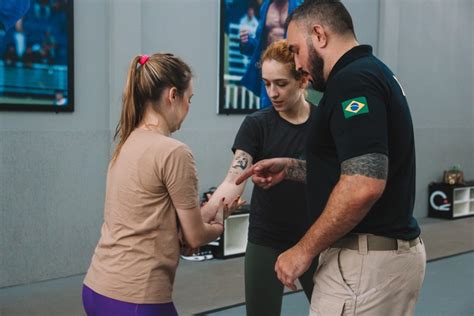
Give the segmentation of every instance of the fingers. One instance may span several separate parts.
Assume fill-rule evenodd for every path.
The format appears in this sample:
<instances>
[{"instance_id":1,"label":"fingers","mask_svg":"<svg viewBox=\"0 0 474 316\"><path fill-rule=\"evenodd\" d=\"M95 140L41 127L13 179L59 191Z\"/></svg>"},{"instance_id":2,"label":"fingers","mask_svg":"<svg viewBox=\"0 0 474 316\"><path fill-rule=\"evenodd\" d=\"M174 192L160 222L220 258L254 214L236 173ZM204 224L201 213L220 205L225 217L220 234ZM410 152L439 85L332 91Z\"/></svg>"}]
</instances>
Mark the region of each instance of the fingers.
<instances>
[{"instance_id":1,"label":"fingers","mask_svg":"<svg viewBox=\"0 0 474 316\"><path fill-rule=\"evenodd\" d=\"M277 158L273 158L271 159L267 159L261 160L254 165L254 166L259 172L268 173L266 172L270 172L274 171L272 169L276 166L278 166L277 161L278 163L278 159Z\"/></svg>"},{"instance_id":2,"label":"fingers","mask_svg":"<svg viewBox=\"0 0 474 316\"><path fill-rule=\"evenodd\" d=\"M294 291L298 290L295 284L296 277L291 276L286 273L285 272L283 265L281 264L280 257L279 257L275 265L275 271L277 275L277 277L283 285L289 288Z\"/></svg>"},{"instance_id":3,"label":"fingers","mask_svg":"<svg viewBox=\"0 0 474 316\"><path fill-rule=\"evenodd\" d=\"M294 279L287 277L284 282L282 282L285 286L294 291L298 290L297 289L297 286L295 284L295 279Z\"/></svg>"},{"instance_id":4,"label":"fingers","mask_svg":"<svg viewBox=\"0 0 474 316\"><path fill-rule=\"evenodd\" d=\"M236 197L233 201L230 207L232 209L237 209L245 204L246 202L245 200L241 199L241 197L240 195Z\"/></svg>"},{"instance_id":5,"label":"fingers","mask_svg":"<svg viewBox=\"0 0 474 316\"><path fill-rule=\"evenodd\" d=\"M241 198L239 195L237 199L236 197L236 209L237 209L246 204L248 202L245 200L241 199Z\"/></svg>"},{"instance_id":6,"label":"fingers","mask_svg":"<svg viewBox=\"0 0 474 316\"><path fill-rule=\"evenodd\" d=\"M242 43L247 43L248 41L248 36L244 35L242 37L241 35L241 39L240 37Z\"/></svg>"},{"instance_id":7,"label":"fingers","mask_svg":"<svg viewBox=\"0 0 474 316\"><path fill-rule=\"evenodd\" d=\"M255 184L261 183L261 180L258 178L266 179L270 179L271 181L271 177L268 177L269 172L271 174L272 170L271 170L275 163L274 159L265 159L267 160L262 160L258 162L250 168L246 170L238 177L236 181L236 185L239 185L249 178L249 177L254 175L253 180ZM255 179L259 179L257 183ZM265 181L268 182L268 180ZM254 177L259 177L257 178Z\"/></svg>"},{"instance_id":8,"label":"fingers","mask_svg":"<svg viewBox=\"0 0 474 316\"><path fill-rule=\"evenodd\" d=\"M228 204L225 204L223 210L223 220L227 219L231 212L232 212L229 208Z\"/></svg>"},{"instance_id":9,"label":"fingers","mask_svg":"<svg viewBox=\"0 0 474 316\"><path fill-rule=\"evenodd\" d=\"M240 38L242 42L247 42L248 40L248 36L249 34L248 30L241 30L239 36L240 34Z\"/></svg>"},{"instance_id":10,"label":"fingers","mask_svg":"<svg viewBox=\"0 0 474 316\"><path fill-rule=\"evenodd\" d=\"M294 282L296 280L291 278L285 275L280 271L277 271L277 274L278 278L283 285L296 292L297 288Z\"/></svg>"},{"instance_id":11,"label":"fingers","mask_svg":"<svg viewBox=\"0 0 474 316\"><path fill-rule=\"evenodd\" d=\"M267 189L274 185L272 182L273 178L271 176L265 177L257 175L253 175L252 178L253 183L258 186L264 189Z\"/></svg>"},{"instance_id":12,"label":"fingers","mask_svg":"<svg viewBox=\"0 0 474 316\"><path fill-rule=\"evenodd\" d=\"M224 220L224 211L225 210L221 209L217 212L216 216L212 222L219 223L219 224L223 224Z\"/></svg>"},{"instance_id":13,"label":"fingers","mask_svg":"<svg viewBox=\"0 0 474 316\"><path fill-rule=\"evenodd\" d=\"M224 217L225 219L233 212L238 208L238 200L241 198L239 197L238 197L232 201L230 205L226 204L227 208L224 213Z\"/></svg>"},{"instance_id":14,"label":"fingers","mask_svg":"<svg viewBox=\"0 0 474 316\"><path fill-rule=\"evenodd\" d=\"M235 184L238 185L242 184L245 181L250 177L252 176L254 172L255 166L252 167L244 171L236 180Z\"/></svg>"},{"instance_id":15,"label":"fingers","mask_svg":"<svg viewBox=\"0 0 474 316\"><path fill-rule=\"evenodd\" d=\"M226 210L226 206L224 203L225 198L222 198L219 202L219 206L218 210L214 219L214 222L217 222L223 224L225 211Z\"/></svg>"},{"instance_id":16,"label":"fingers","mask_svg":"<svg viewBox=\"0 0 474 316\"><path fill-rule=\"evenodd\" d=\"M226 204L225 206L224 213L224 219L228 218L234 211L238 209L246 203L246 201L241 199L240 195L239 195L232 201L230 205Z\"/></svg>"}]
</instances>

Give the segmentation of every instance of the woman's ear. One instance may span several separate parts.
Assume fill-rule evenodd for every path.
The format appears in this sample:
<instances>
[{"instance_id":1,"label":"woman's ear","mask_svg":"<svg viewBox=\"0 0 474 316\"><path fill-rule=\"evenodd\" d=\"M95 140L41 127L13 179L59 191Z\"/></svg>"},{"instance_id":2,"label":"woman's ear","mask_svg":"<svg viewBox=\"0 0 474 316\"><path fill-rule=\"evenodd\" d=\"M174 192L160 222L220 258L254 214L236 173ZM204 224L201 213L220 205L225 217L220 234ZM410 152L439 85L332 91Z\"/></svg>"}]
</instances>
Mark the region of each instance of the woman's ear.
<instances>
[{"instance_id":1,"label":"woman's ear","mask_svg":"<svg viewBox=\"0 0 474 316\"><path fill-rule=\"evenodd\" d=\"M168 90L168 100L171 104L172 103L176 100L177 96L177 91L176 87L173 87Z\"/></svg>"},{"instance_id":2,"label":"woman's ear","mask_svg":"<svg viewBox=\"0 0 474 316\"><path fill-rule=\"evenodd\" d=\"M303 75L299 81L299 87L305 89L307 88L308 82L309 82L308 77L307 75Z\"/></svg>"}]
</instances>

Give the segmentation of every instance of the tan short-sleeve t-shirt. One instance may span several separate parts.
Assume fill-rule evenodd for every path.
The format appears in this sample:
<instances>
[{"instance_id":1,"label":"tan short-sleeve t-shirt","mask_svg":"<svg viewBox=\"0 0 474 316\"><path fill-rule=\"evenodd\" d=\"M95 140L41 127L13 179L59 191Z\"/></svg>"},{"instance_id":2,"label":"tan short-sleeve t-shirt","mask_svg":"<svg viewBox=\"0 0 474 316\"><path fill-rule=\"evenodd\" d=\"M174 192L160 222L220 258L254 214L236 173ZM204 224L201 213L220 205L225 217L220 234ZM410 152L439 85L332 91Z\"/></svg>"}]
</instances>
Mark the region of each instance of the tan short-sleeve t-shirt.
<instances>
[{"instance_id":1,"label":"tan short-sleeve t-shirt","mask_svg":"<svg viewBox=\"0 0 474 316\"><path fill-rule=\"evenodd\" d=\"M84 282L89 287L98 293L111 298L127 302L142 304L168 303L172 301L172 290L179 257L179 247L176 209L194 209L198 207L197 172L192 154L186 145L178 141L155 132L136 129L125 142L115 162L109 165L104 212L104 221L101 231L101 237L96 248Z\"/></svg>"}]
</instances>

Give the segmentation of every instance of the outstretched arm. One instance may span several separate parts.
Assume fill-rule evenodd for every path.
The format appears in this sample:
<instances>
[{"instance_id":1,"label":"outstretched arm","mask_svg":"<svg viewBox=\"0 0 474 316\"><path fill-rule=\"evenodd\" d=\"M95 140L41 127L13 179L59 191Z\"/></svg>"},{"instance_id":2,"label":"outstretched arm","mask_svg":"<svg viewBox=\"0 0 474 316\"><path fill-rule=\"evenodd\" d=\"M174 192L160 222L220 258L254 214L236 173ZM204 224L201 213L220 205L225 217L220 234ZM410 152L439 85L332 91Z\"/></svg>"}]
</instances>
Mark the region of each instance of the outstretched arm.
<instances>
[{"instance_id":1,"label":"outstretched arm","mask_svg":"<svg viewBox=\"0 0 474 316\"><path fill-rule=\"evenodd\" d=\"M240 175L236 181L236 185L241 183L250 177L252 177L252 181L257 185L265 189L269 188L285 179L300 182L306 182L306 161L290 158L273 158L271 159L261 160Z\"/></svg>"},{"instance_id":2,"label":"outstretched arm","mask_svg":"<svg viewBox=\"0 0 474 316\"><path fill-rule=\"evenodd\" d=\"M226 177L213 194L207 204L201 208L204 223L205 222L210 222L215 216L215 211L220 200L224 198L226 204L230 204L241 196L245 187L245 180L236 185L236 179L246 171L251 168L253 160L249 154L241 150L236 150L232 161L228 171Z\"/></svg>"},{"instance_id":3,"label":"outstretched arm","mask_svg":"<svg viewBox=\"0 0 474 316\"><path fill-rule=\"evenodd\" d=\"M302 160L294 159L288 159L288 167L287 167L285 179L300 182L306 183L306 161Z\"/></svg>"}]
</instances>

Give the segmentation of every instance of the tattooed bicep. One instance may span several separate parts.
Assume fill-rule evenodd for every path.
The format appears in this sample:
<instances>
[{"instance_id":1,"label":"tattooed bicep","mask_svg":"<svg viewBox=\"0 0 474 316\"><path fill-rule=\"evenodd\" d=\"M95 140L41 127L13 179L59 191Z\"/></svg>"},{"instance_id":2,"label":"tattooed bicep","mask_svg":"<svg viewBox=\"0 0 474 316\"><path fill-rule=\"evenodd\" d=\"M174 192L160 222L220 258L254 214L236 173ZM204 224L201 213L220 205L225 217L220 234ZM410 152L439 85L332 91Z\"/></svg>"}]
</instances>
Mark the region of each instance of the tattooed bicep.
<instances>
[{"instance_id":1,"label":"tattooed bicep","mask_svg":"<svg viewBox=\"0 0 474 316\"><path fill-rule=\"evenodd\" d=\"M388 169L388 158L385 154L375 153L370 153L343 161L341 165L341 174L346 175L361 175L372 178L380 179L384 180L387 179Z\"/></svg>"},{"instance_id":2,"label":"tattooed bicep","mask_svg":"<svg viewBox=\"0 0 474 316\"><path fill-rule=\"evenodd\" d=\"M235 171L241 171L245 170L251 165L252 161L252 157L247 153L243 151L239 150L237 150L231 165L231 169Z\"/></svg>"}]
</instances>

